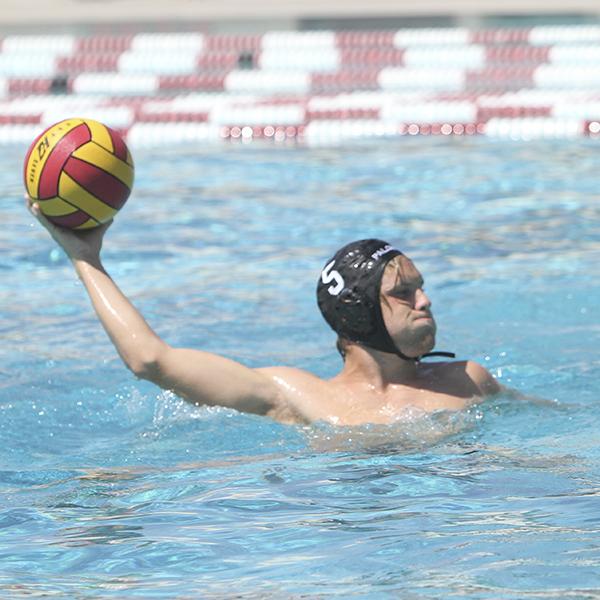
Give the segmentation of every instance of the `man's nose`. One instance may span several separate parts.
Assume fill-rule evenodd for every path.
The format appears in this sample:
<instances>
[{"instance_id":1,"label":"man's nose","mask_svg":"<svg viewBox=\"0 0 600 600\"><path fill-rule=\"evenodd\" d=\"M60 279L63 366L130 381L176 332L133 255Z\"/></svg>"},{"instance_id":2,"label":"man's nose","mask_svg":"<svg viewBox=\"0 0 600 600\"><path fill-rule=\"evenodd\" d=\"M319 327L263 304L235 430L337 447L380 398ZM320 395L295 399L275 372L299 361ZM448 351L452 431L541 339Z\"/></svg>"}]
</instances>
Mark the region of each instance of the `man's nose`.
<instances>
[{"instance_id":1,"label":"man's nose","mask_svg":"<svg viewBox=\"0 0 600 600\"><path fill-rule=\"evenodd\" d=\"M415 302L415 309L420 310L429 310L432 304L429 298L426 293L422 289L418 289L416 293Z\"/></svg>"}]
</instances>

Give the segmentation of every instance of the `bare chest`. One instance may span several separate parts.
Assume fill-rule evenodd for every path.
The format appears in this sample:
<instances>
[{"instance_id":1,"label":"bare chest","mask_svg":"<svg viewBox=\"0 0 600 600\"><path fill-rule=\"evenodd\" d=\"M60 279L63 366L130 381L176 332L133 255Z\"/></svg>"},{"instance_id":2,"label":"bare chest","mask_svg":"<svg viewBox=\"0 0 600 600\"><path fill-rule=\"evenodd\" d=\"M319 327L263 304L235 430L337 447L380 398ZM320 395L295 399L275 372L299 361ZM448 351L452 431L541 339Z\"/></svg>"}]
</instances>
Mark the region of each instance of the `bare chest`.
<instances>
[{"instance_id":1,"label":"bare chest","mask_svg":"<svg viewBox=\"0 0 600 600\"><path fill-rule=\"evenodd\" d=\"M342 425L355 425L363 423L371 423L386 424L400 421L414 416L415 411L426 413L444 410L456 411L465 409L476 401L475 397L464 397L423 389L404 388L400 389L389 390L385 393L379 393L374 391L370 393L353 390L338 390L330 396L331 400L327 407L330 413L325 419L331 422Z\"/></svg>"},{"instance_id":2,"label":"bare chest","mask_svg":"<svg viewBox=\"0 0 600 600\"><path fill-rule=\"evenodd\" d=\"M400 421L414 415L415 411L428 413L443 410L463 410L478 400L477 395L471 389L447 378L436 377L433 384L424 379L423 385L390 385L383 391L362 383L357 384L336 380L323 380L299 371L270 370L274 381L280 388L284 412L272 415L274 419L290 422L309 422L322 420L337 425L358 425L367 423L388 424Z\"/></svg>"}]
</instances>

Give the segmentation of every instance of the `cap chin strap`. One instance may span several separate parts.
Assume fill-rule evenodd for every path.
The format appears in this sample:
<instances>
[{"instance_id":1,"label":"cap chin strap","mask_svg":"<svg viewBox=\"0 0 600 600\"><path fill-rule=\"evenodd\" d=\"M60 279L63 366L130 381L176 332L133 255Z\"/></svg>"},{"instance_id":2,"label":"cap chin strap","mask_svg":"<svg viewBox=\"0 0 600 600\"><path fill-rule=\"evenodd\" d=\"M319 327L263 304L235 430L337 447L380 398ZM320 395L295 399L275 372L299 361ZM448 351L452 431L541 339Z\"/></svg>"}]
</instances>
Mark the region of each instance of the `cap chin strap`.
<instances>
[{"instance_id":1,"label":"cap chin strap","mask_svg":"<svg viewBox=\"0 0 600 600\"><path fill-rule=\"evenodd\" d=\"M421 357L410 357L401 352L400 350L396 348L393 352L395 354L405 361L409 361L418 362L420 361Z\"/></svg>"},{"instance_id":2,"label":"cap chin strap","mask_svg":"<svg viewBox=\"0 0 600 600\"><path fill-rule=\"evenodd\" d=\"M396 345L393 341L389 333L386 328L386 334L388 346L393 349L392 352L404 360L408 361L419 362L424 358L428 357L439 356L451 358L455 358L456 357L455 353L442 351L431 352L415 357L409 357L403 353Z\"/></svg>"},{"instance_id":3,"label":"cap chin strap","mask_svg":"<svg viewBox=\"0 0 600 600\"><path fill-rule=\"evenodd\" d=\"M387 335L388 339L387 347L384 348L375 346L376 345L363 344L374 349L388 353L395 354L405 361L420 362L424 358L437 356L451 358L456 358L456 354L452 352L440 351L431 352L415 357L410 357L401 352L395 345L388 333Z\"/></svg>"},{"instance_id":4,"label":"cap chin strap","mask_svg":"<svg viewBox=\"0 0 600 600\"><path fill-rule=\"evenodd\" d=\"M404 360L408 361L419 362L424 358L429 357L438 356L451 358L455 358L456 354L452 352L438 351L426 353L417 357L409 357L404 354L399 350L395 350L395 354Z\"/></svg>"},{"instance_id":5,"label":"cap chin strap","mask_svg":"<svg viewBox=\"0 0 600 600\"><path fill-rule=\"evenodd\" d=\"M422 355L416 359L418 363L422 358L436 356L452 358L456 358L456 354L452 352L442 351L436 351L434 352L426 353Z\"/></svg>"},{"instance_id":6,"label":"cap chin strap","mask_svg":"<svg viewBox=\"0 0 600 600\"><path fill-rule=\"evenodd\" d=\"M439 357L456 358L456 354L452 352L442 351L438 351L426 353L422 355L415 357L409 357L404 354L399 350L396 350L390 353L395 354L405 361L410 361L418 363L424 358L431 357Z\"/></svg>"}]
</instances>

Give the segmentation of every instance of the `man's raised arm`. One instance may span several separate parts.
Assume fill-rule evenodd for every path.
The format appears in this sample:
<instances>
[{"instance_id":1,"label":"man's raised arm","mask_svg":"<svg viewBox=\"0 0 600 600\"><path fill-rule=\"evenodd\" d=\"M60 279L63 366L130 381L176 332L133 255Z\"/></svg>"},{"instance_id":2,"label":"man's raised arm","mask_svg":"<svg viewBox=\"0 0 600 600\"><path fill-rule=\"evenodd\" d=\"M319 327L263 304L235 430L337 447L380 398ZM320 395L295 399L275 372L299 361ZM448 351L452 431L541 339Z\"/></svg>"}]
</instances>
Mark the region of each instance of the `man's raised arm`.
<instances>
[{"instance_id":1,"label":"man's raised arm","mask_svg":"<svg viewBox=\"0 0 600 600\"><path fill-rule=\"evenodd\" d=\"M54 226L41 213L38 206L27 199L29 209L48 231L70 258L79 277L87 290L93 306L103 326L127 367L138 377L151 381L165 389L171 390L192 403L206 405L219 405L247 412L268 414L281 412L283 402L279 390L271 380L260 372L248 368L236 362L214 354L194 350L172 348L155 333L102 267L100 256L103 237L109 224L82 232L76 232Z\"/></svg>"}]
</instances>

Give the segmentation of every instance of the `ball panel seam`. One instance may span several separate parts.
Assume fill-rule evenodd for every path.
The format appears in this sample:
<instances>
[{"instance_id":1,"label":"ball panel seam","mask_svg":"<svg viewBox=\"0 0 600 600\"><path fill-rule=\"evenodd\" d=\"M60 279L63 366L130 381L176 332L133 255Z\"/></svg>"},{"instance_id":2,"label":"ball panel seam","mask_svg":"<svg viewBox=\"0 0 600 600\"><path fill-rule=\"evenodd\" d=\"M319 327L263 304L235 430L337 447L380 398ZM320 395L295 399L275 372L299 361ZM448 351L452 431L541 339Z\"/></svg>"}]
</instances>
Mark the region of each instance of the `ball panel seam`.
<instances>
[{"instance_id":1,"label":"ball panel seam","mask_svg":"<svg viewBox=\"0 0 600 600\"><path fill-rule=\"evenodd\" d=\"M60 197L65 199L71 203L76 204L78 208L87 214L98 223L103 223L113 218L117 210L102 200L92 195L76 181L65 172L63 172L60 179L59 186Z\"/></svg>"},{"instance_id":2,"label":"ball panel seam","mask_svg":"<svg viewBox=\"0 0 600 600\"><path fill-rule=\"evenodd\" d=\"M64 171L84 189L89 193L115 209L119 209L126 201L130 193L130 189L117 178L111 174L87 162L71 156L65 165Z\"/></svg>"},{"instance_id":3,"label":"ball panel seam","mask_svg":"<svg viewBox=\"0 0 600 600\"><path fill-rule=\"evenodd\" d=\"M113 154L109 152L102 146L92 140L85 144L72 153L72 156L117 178L125 185L131 189L133 182L133 171L131 167Z\"/></svg>"},{"instance_id":4,"label":"ball panel seam","mask_svg":"<svg viewBox=\"0 0 600 600\"><path fill-rule=\"evenodd\" d=\"M39 181L39 189L38 194L39 198L53 197L58 194L58 181L60 173L63 169L73 151L90 140L90 134L89 130L85 124L79 124L64 135L55 143L53 148L49 152L44 164L40 170Z\"/></svg>"}]
</instances>

